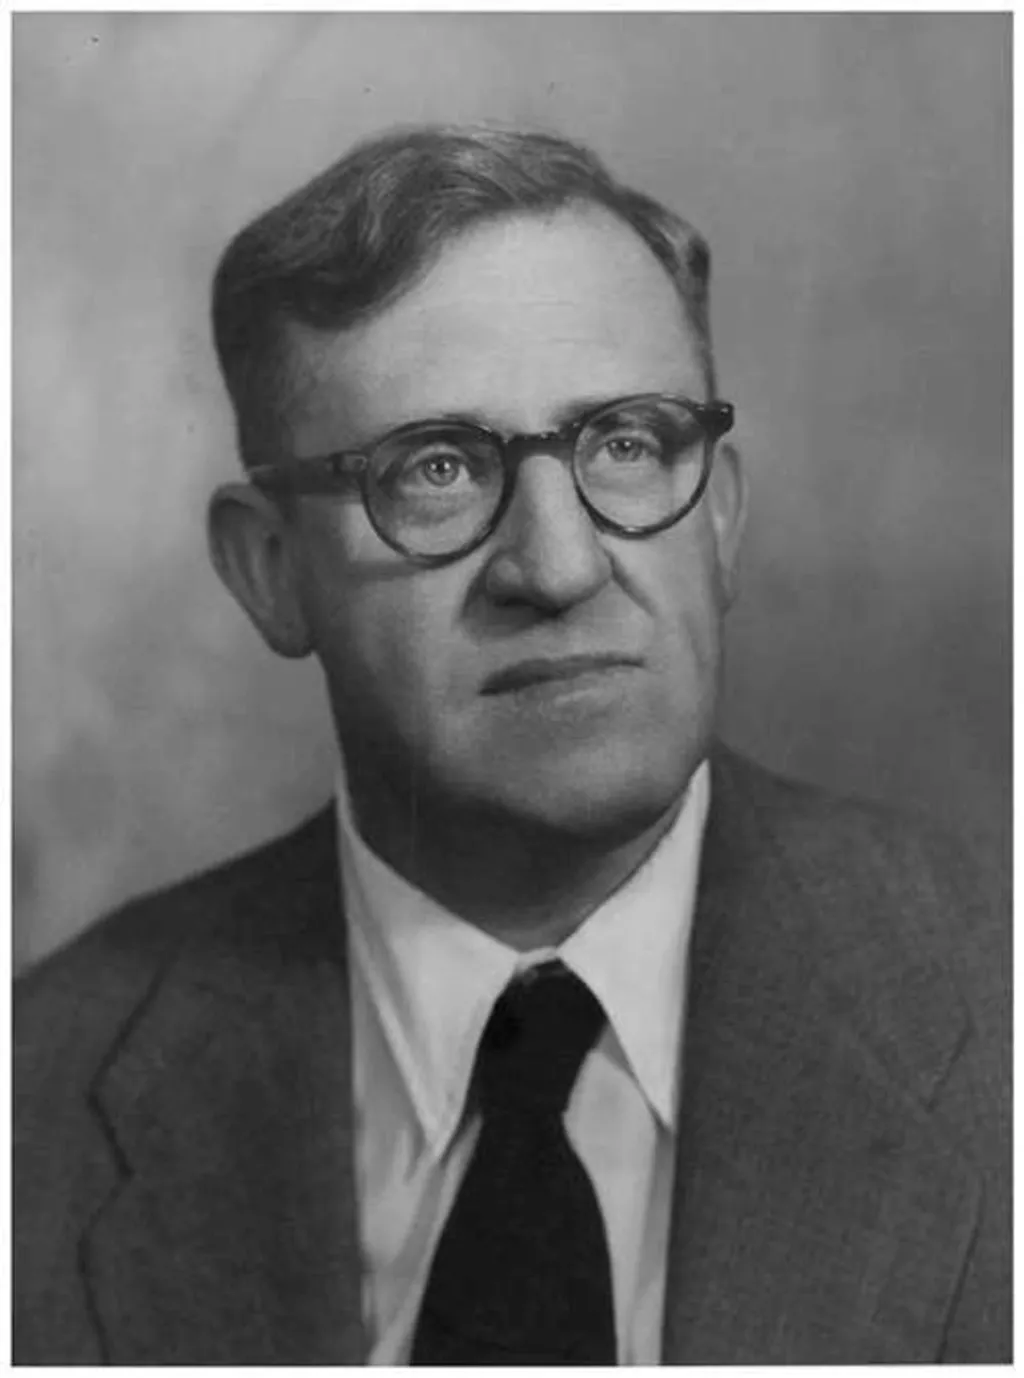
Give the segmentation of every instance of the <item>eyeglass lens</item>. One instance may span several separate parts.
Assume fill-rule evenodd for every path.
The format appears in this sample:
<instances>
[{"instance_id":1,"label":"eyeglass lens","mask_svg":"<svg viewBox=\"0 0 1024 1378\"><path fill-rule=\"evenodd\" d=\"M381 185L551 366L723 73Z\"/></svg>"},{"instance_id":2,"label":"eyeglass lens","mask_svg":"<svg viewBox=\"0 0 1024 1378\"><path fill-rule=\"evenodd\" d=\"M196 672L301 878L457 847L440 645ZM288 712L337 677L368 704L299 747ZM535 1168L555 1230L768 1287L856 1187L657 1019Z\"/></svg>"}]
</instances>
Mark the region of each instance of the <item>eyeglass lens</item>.
<instances>
[{"instance_id":1,"label":"eyeglass lens","mask_svg":"<svg viewBox=\"0 0 1024 1378\"><path fill-rule=\"evenodd\" d=\"M487 529L502 502L507 479L501 441L458 423L436 422L387 438L373 454L369 469L367 495L375 522L387 536L411 553L429 557L452 555L472 545ZM575 439L573 465L577 485L589 505L612 525L641 531L667 522L692 502L702 480L708 436L696 415L684 403L667 398L653 398L612 406L591 417Z\"/></svg>"}]
</instances>

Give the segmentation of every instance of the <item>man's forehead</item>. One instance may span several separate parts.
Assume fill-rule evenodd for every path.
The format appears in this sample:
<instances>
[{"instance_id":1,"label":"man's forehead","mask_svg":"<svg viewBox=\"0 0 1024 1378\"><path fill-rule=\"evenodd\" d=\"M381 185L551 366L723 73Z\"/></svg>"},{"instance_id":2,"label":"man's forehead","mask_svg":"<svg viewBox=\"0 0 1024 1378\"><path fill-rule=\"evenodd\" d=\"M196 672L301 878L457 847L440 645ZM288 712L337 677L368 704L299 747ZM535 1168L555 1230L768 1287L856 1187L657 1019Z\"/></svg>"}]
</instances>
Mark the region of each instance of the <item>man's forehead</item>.
<instances>
[{"instance_id":1,"label":"man's forehead","mask_svg":"<svg viewBox=\"0 0 1024 1378\"><path fill-rule=\"evenodd\" d=\"M667 271L633 229L601 209L584 208L539 215L507 217L473 228L452 244L408 291L366 323L334 334L293 326L290 333L292 371L296 388L286 416L297 443L326 443L345 417L358 430L449 411L488 410L492 422L501 424L500 408L507 403L510 424L523 425L522 407L543 409L548 392L553 406L573 396L609 396L644 390L694 391L702 381L701 347Z\"/></svg>"}]
</instances>

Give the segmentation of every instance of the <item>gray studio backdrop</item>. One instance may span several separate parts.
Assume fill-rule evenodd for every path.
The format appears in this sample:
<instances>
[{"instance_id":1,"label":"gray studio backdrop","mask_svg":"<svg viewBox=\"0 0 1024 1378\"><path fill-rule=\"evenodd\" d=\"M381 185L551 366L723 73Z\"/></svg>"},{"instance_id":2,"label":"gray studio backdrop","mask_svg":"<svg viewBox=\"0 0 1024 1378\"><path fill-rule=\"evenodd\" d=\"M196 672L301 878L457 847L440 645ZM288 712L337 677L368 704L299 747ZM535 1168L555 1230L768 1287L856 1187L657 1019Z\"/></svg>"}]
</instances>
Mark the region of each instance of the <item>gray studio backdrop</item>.
<instances>
[{"instance_id":1,"label":"gray studio backdrop","mask_svg":"<svg viewBox=\"0 0 1024 1378\"><path fill-rule=\"evenodd\" d=\"M1010 744L1009 660L1010 416L1009 24L1005 15L33 15L14 19L15 312L14 435L16 962L37 957L130 893L177 876L288 825L324 798L331 781L331 738L314 667L274 662L216 582L206 560L202 510L210 486L233 472L232 431L208 336L207 285L220 249L239 224L368 133L401 121L492 119L557 129L591 142L617 171L683 212L710 237L714 258L713 314L724 394L736 402L754 498L741 601L731 619L726 737L769 763L823 782L925 810L964 830L1005 836Z\"/></svg>"}]
</instances>

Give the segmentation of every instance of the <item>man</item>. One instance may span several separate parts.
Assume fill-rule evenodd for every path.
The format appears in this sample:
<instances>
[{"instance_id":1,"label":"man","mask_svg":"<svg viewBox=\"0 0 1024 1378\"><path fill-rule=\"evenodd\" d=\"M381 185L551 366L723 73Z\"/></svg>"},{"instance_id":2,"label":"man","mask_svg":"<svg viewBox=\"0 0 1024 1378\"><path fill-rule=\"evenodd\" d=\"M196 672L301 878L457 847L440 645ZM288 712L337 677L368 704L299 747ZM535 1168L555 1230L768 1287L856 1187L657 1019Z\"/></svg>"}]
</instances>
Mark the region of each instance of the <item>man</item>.
<instances>
[{"instance_id":1,"label":"man","mask_svg":"<svg viewBox=\"0 0 1024 1378\"><path fill-rule=\"evenodd\" d=\"M713 743L722 617L733 595L745 499L729 404L718 397L708 328L707 247L675 214L617 183L588 152L551 136L430 128L365 144L245 230L226 251L214 285L214 327L248 477L213 496L209 531L216 569L270 646L283 656L317 655L325 674L341 757L336 803L293 835L124 910L28 976L18 995L16 1350L24 1363L642 1363L982 1361L1010 1358L1004 929L951 849L877 811L775 779Z\"/></svg>"}]
</instances>

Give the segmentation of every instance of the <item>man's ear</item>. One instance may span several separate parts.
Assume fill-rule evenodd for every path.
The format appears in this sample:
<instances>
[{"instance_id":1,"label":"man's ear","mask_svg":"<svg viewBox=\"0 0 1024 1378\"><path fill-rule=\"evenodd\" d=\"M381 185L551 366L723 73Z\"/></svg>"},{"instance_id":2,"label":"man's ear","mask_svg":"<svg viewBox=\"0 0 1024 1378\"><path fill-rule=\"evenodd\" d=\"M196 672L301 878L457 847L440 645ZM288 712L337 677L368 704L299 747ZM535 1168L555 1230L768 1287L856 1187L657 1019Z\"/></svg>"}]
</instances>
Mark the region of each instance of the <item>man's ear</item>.
<instances>
[{"instance_id":1,"label":"man's ear","mask_svg":"<svg viewBox=\"0 0 1024 1378\"><path fill-rule=\"evenodd\" d=\"M739 550L745 525L747 505L747 488L742 458L738 449L733 444L725 443L718 446L714 458L708 493L709 510L716 545L720 584L725 606L730 606L737 594L737 566Z\"/></svg>"},{"instance_id":2,"label":"man's ear","mask_svg":"<svg viewBox=\"0 0 1024 1378\"><path fill-rule=\"evenodd\" d=\"M257 628L270 648L286 658L301 658L311 653L312 640L300 597L292 544L286 519L272 500L252 487L242 483L229 483L218 488L210 500L207 529L211 559L220 578Z\"/></svg>"}]
</instances>

